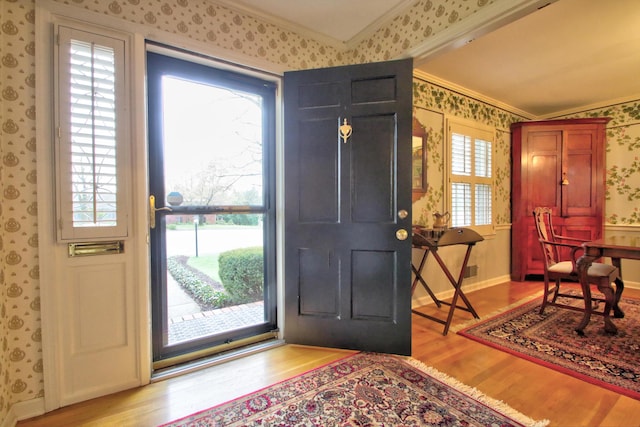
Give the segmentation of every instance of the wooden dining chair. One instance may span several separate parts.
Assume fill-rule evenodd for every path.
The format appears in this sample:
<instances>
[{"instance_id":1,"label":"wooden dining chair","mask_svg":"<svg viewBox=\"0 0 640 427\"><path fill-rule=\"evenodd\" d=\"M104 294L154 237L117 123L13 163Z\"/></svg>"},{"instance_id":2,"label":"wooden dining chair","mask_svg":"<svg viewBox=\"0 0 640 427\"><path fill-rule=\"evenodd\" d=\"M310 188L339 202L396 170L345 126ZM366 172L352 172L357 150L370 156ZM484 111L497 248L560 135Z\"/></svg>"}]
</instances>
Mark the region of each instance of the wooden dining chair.
<instances>
[{"instance_id":1,"label":"wooden dining chair","mask_svg":"<svg viewBox=\"0 0 640 427\"><path fill-rule=\"evenodd\" d=\"M545 207L536 207L533 211L534 221L543 255L544 273L544 292L542 304L539 311L541 315L548 305L580 311L584 311L583 307L571 305L556 301L558 297L584 299L582 292L579 295L561 292L561 285L563 281L579 282L576 265L577 260L581 255L583 249L582 244L585 240L556 234L553 228L552 219L552 209ZM623 286L619 278L619 271L615 266L595 261L588 269L588 280L590 284L594 284L601 288L610 286L613 281L618 286ZM604 310L600 312L594 310L593 314L600 314L609 313L612 308L614 309L614 317L623 317L624 315L619 309L616 302L615 307L608 307L604 298L598 297L591 297L594 304L605 302ZM549 285L553 281L553 286Z\"/></svg>"}]
</instances>

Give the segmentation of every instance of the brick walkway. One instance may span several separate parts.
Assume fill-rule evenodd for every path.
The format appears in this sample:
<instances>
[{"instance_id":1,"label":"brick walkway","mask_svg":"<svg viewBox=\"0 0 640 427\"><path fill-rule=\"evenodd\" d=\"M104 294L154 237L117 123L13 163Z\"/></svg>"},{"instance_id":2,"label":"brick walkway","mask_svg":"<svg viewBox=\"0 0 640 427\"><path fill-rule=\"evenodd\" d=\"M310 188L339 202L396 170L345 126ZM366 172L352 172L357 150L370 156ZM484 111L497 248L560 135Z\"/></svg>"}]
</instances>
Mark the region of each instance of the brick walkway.
<instances>
[{"instance_id":1,"label":"brick walkway","mask_svg":"<svg viewBox=\"0 0 640 427\"><path fill-rule=\"evenodd\" d=\"M258 324L264 321L263 301L202 312L198 305L180 286L168 273L167 282L169 327L168 342L171 344L233 329Z\"/></svg>"},{"instance_id":2,"label":"brick walkway","mask_svg":"<svg viewBox=\"0 0 640 427\"><path fill-rule=\"evenodd\" d=\"M258 324L264 322L264 314L263 301L252 303L190 314L184 314L179 316L173 317L169 320L169 344L174 343L228 330Z\"/></svg>"}]
</instances>

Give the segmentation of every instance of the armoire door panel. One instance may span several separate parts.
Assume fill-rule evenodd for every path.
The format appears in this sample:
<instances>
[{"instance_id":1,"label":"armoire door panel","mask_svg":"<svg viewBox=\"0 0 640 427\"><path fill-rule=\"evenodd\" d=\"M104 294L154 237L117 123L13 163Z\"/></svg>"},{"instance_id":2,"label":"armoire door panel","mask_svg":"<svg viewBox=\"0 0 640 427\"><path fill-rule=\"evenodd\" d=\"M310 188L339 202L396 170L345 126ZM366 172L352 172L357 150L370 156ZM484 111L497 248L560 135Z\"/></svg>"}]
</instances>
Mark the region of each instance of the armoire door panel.
<instances>
[{"instance_id":1,"label":"armoire door panel","mask_svg":"<svg viewBox=\"0 0 640 427\"><path fill-rule=\"evenodd\" d=\"M562 132L558 130L554 131L548 131L532 129L526 132L527 150L530 153L544 152L551 153L557 153L561 152L562 142Z\"/></svg>"},{"instance_id":2,"label":"armoire door panel","mask_svg":"<svg viewBox=\"0 0 640 427\"><path fill-rule=\"evenodd\" d=\"M559 212L561 208L561 194L559 184L562 171L562 132L557 130L551 131L530 129L525 135L527 158L525 179L528 186L527 194L529 195L526 211L530 214L536 206L546 206Z\"/></svg>"},{"instance_id":3,"label":"armoire door panel","mask_svg":"<svg viewBox=\"0 0 640 427\"><path fill-rule=\"evenodd\" d=\"M559 179L560 173L560 158L554 154L542 154L534 153L530 158L530 166L528 176L528 183L529 187L528 192L529 196L528 203L528 211L531 213L536 206L544 206L557 209L559 211L561 201L560 188L556 183Z\"/></svg>"},{"instance_id":4,"label":"armoire door panel","mask_svg":"<svg viewBox=\"0 0 640 427\"><path fill-rule=\"evenodd\" d=\"M563 211L566 216L587 215L593 215L595 208L595 201L596 193L594 190L594 176L591 175L594 170L593 163L593 156L589 153L569 154L568 161L571 167L567 169L566 178L566 184L562 186L564 191L563 198Z\"/></svg>"},{"instance_id":5,"label":"armoire door panel","mask_svg":"<svg viewBox=\"0 0 640 427\"><path fill-rule=\"evenodd\" d=\"M563 215L568 216L594 216L598 210L597 204L601 195L596 185L598 180L604 178L597 160L603 147L598 146L598 136L594 128L580 129L574 130L568 130L565 136L563 164L563 169L567 176L568 184L563 187Z\"/></svg>"}]
</instances>

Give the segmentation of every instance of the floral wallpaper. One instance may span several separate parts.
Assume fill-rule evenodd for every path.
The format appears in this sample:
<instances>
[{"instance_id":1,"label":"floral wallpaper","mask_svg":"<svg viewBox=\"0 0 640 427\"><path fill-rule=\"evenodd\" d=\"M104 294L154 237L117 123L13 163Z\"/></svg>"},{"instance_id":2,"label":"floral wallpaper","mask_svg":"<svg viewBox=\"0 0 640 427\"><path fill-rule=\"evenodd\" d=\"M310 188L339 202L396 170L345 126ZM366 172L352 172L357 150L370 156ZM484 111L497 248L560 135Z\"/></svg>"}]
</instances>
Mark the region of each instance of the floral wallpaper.
<instances>
[{"instance_id":1,"label":"floral wallpaper","mask_svg":"<svg viewBox=\"0 0 640 427\"><path fill-rule=\"evenodd\" d=\"M525 118L423 80L414 77L413 87L414 91L414 115L428 130L427 172L428 189L424 196L413 204L413 223L431 227L433 212L444 212L444 161L445 115L451 115L495 128L496 155L495 162L496 191L494 198L496 217L496 225L507 225L511 223L510 202L511 151L510 130L511 123L526 120Z\"/></svg>"},{"instance_id":2,"label":"floral wallpaper","mask_svg":"<svg viewBox=\"0 0 640 427\"><path fill-rule=\"evenodd\" d=\"M43 385L40 330L37 213L35 119L35 0L1 0L0 5L0 92L3 100L0 109L1 138L0 143L0 220L0 275L0 419L4 419L12 404L44 396ZM55 0L60 3L128 21L143 26L178 35L294 69L303 69L381 60L396 57L401 52L476 12L492 1L474 0L420 1L351 51L342 52L309 38L220 5L211 0Z\"/></svg>"},{"instance_id":3,"label":"floral wallpaper","mask_svg":"<svg viewBox=\"0 0 640 427\"><path fill-rule=\"evenodd\" d=\"M35 74L35 0L0 0L0 259L0 422L5 419L12 405L42 397L43 389L37 220ZM343 51L220 5L212 0L54 0L59 3L127 21L144 27L182 36L213 46L295 69L313 68L390 59L436 35L491 4L492 0L420 0L351 51ZM415 217L428 221L433 211L442 209L442 151L444 114L452 114L495 126L498 153L496 173L499 183L496 199L499 223L510 223L509 193L510 168L509 123L523 119L500 109L416 78L414 85L416 115L429 130L429 192L414 205ZM614 117L609 126L607 220L613 223L635 223L640 214L634 206L640 195L640 180L635 173L640 165L634 151L640 143L640 101L585 113Z\"/></svg>"},{"instance_id":4,"label":"floral wallpaper","mask_svg":"<svg viewBox=\"0 0 640 427\"><path fill-rule=\"evenodd\" d=\"M634 101L586 111L580 113L556 118L607 117L611 118L607 125L606 179L605 223L620 225L640 224L640 158L638 154L640 147L640 100Z\"/></svg>"},{"instance_id":5,"label":"floral wallpaper","mask_svg":"<svg viewBox=\"0 0 640 427\"><path fill-rule=\"evenodd\" d=\"M496 211L496 226L505 226L511 223L510 199L511 163L511 147L509 130L511 123L528 119L423 80L414 77L414 115L428 130L428 190L423 197L413 204L414 223L430 227L434 211L441 212L445 211L443 198L444 184L443 157L444 115L452 115L495 127L496 154L495 173L497 184L494 200ZM638 100L554 118L558 119L593 117L607 117L612 118L607 125L605 222L611 225L630 225L640 223L640 126L640 100Z\"/></svg>"},{"instance_id":6,"label":"floral wallpaper","mask_svg":"<svg viewBox=\"0 0 640 427\"><path fill-rule=\"evenodd\" d=\"M12 403L42 396L42 368L39 305L40 307L38 260L37 208L36 199L35 82L35 48L34 33L35 13L32 1L2 1L0 24L0 89L1 97L0 120L0 258L0 375L0 416L4 417Z\"/></svg>"}]
</instances>

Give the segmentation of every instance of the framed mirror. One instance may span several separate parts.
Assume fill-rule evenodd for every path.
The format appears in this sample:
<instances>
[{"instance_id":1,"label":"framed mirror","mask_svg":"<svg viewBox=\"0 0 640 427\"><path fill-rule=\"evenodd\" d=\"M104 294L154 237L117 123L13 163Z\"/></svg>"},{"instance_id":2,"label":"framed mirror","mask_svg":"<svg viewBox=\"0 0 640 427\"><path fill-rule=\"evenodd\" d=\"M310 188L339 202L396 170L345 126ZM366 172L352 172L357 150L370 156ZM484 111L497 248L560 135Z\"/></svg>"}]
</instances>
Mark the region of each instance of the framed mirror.
<instances>
[{"instance_id":1,"label":"framed mirror","mask_svg":"<svg viewBox=\"0 0 640 427\"><path fill-rule=\"evenodd\" d=\"M413 120L412 131L412 189L415 197L417 193L424 194L427 190L427 173L426 169L427 159L427 133L425 128L414 116Z\"/></svg>"}]
</instances>

